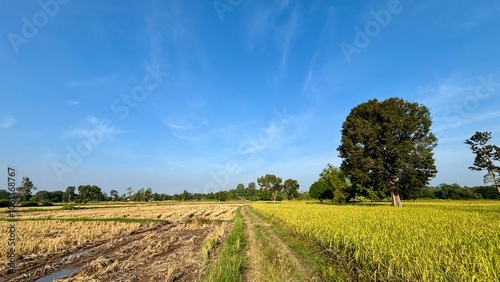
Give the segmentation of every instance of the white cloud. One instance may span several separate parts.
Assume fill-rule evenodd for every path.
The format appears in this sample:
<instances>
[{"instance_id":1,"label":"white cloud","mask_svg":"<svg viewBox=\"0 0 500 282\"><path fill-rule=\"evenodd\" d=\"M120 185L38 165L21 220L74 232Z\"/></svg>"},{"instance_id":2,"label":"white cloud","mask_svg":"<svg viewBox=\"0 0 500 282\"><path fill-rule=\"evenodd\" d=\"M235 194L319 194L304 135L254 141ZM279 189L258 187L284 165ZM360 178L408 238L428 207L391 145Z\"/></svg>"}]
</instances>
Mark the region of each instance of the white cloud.
<instances>
[{"instance_id":1,"label":"white cloud","mask_svg":"<svg viewBox=\"0 0 500 282\"><path fill-rule=\"evenodd\" d=\"M79 105L82 103L80 101L72 100L68 100L67 103L71 105Z\"/></svg>"},{"instance_id":2,"label":"white cloud","mask_svg":"<svg viewBox=\"0 0 500 282\"><path fill-rule=\"evenodd\" d=\"M15 118L8 116L9 117L5 117L1 119L0 120L0 128L9 128L13 126L17 121Z\"/></svg>"}]
</instances>

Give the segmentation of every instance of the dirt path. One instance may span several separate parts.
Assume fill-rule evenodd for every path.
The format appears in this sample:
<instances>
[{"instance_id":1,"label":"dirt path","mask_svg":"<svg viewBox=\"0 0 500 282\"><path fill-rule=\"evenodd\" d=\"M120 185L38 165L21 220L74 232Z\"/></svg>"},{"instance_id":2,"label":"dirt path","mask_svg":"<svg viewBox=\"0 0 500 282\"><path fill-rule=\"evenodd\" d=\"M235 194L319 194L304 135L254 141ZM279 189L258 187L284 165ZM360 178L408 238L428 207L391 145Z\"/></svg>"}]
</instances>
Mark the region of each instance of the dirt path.
<instances>
[{"instance_id":1,"label":"dirt path","mask_svg":"<svg viewBox=\"0 0 500 282\"><path fill-rule=\"evenodd\" d=\"M248 267L245 276L245 281L320 281L307 265L303 261L273 229L270 223L266 221L255 213L247 206L242 208L242 214L245 221L248 245L247 254Z\"/></svg>"}]
</instances>

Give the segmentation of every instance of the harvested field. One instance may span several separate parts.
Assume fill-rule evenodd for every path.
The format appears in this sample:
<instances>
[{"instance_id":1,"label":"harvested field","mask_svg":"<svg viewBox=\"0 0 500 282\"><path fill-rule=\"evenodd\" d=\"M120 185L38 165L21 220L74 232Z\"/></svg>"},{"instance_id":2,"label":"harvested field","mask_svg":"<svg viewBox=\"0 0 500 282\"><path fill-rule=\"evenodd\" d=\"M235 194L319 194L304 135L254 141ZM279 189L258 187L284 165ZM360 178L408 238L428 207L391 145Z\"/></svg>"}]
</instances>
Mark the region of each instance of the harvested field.
<instances>
[{"instance_id":1,"label":"harvested field","mask_svg":"<svg viewBox=\"0 0 500 282\"><path fill-rule=\"evenodd\" d=\"M39 278L66 269L71 276L60 281L191 281L199 277L208 262L208 257L217 244L221 242L230 228L232 218L238 205L220 204L211 203L195 205L148 205L124 207L111 207L74 210L58 210L54 209L19 212L18 217L21 221L16 222L16 249L17 269L14 275L7 275L8 266L4 263L0 266L0 276L9 281L34 281ZM3 239L0 243L0 261L7 261L8 251L7 241ZM0 224L2 231L1 236L5 238L8 222L3 220Z\"/></svg>"}]
</instances>

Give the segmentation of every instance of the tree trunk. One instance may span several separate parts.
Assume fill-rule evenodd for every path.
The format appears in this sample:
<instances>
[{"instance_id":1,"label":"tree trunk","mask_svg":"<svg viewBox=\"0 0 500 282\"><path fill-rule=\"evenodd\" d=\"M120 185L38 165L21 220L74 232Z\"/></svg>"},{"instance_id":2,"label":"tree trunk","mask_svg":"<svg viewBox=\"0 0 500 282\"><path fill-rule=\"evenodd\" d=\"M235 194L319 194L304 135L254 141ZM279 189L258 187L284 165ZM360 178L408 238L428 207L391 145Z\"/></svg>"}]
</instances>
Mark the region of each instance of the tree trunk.
<instances>
[{"instance_id":1,"label":"tree trunk","mask_svg":"<svg viewBox=\"0 0 500 282\"><path fill-rule=\"evenodd\" d=\"M277 192L272 194L273 196L273 204L277 204L276 203Z\"/></svg>"},{"instance_id":2,"label":"tree trunk","mask_svg":"<svg viewBox=\"0 0 500 282\"><path fill-rule=\"evenodd\" d=\"M399 194L394 190L391 190L392 205L398 207L402 207L402 205Z\"/></svg>"},{"instance_id":3,"label":"tree trunk","mask_svg":"<svg viewBox=\"0 0 500 282\"><path fill-rule=\"evenodd\" d=\"M500 193L500 186L497 181L499 181L496 178L495 172L493 170L492 175L493 179L493 183L494 187L496 187L497 188L499 193Z\"/></svg>"}]
</instances>

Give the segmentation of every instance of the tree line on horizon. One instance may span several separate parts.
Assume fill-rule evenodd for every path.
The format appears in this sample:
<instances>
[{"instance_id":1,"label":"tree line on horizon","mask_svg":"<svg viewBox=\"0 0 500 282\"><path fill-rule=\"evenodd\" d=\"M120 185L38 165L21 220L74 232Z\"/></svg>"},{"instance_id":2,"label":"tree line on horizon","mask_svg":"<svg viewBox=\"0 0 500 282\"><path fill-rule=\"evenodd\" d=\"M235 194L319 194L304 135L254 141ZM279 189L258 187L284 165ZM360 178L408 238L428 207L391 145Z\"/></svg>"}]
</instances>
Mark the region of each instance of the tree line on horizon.
<instances>
[{"instance_id":1,"label":"tree line on horizon","mask_svg":"<svg viewBox=\"0 0 500 282\"><path fill-rule=\"evenodd\" d=\"M69 186L65 191L58 190L52 191L41 190L33 194L26 195L17 203L21 206L49 206L55 203L74 203L99 202L125 202L129 201L136 202L163 201L231 201L235 200L256 201L273 201L273 193L265 188L257 188L255 181L250 183L246 186L240 183L233 190L204 193L193 193L186 190L178 194L169 194L153 192L151 188L141 188L134 193L132 189L128 189L130 196L126 193L119 195L117 191L113 189L108 193L104 192L96 185ZM493 186L476 186L472 187L462 186L456 183L450 184L443 183L436 186L425 186L414 198L404 198L408 200L425 199L447 199L462 200L485 199L500 199L500 193ZM390 201L390 197L387 195L373 194L367 197L351 188L354 196L348 201L344 201L348 198L341 196L342 191L335 192L328 186L329 191L321 196L313 189L314 183L308 191L296 191L293 196L283 190L276 192L276 201L291 200L330 200L335 203L350 202L383 201ZM9 206L10 193L6 190L0 188L0 208ZM327 172L339 169L328 164L321 174L320 179L329 177ZM82 195L86 193L88 197L85 201ZM324 181L319 179L316 183ZM76 193L79 190L83 192Z\"/></svg>"}]
</instances>

